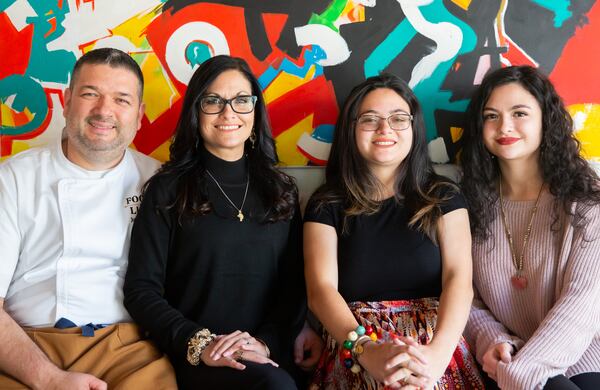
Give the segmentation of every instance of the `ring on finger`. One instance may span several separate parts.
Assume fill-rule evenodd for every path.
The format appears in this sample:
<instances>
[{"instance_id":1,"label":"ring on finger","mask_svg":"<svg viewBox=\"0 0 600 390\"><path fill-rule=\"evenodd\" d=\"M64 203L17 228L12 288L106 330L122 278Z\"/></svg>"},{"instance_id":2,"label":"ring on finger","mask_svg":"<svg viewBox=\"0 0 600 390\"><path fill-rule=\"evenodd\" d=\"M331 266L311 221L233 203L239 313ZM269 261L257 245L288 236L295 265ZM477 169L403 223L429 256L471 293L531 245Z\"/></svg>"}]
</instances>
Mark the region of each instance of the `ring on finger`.
<instances>
[{"instance_id":1,"label":"ring on finger","mask_svg":"<svg viewBox=\"0 0 600 390\"><path fill-rule=\"evenodd\" d=\"M234 360L238 361L243 359L243 357L244 351L240 350L237 350L234 354Z\"/></svg>"}]
</instances>

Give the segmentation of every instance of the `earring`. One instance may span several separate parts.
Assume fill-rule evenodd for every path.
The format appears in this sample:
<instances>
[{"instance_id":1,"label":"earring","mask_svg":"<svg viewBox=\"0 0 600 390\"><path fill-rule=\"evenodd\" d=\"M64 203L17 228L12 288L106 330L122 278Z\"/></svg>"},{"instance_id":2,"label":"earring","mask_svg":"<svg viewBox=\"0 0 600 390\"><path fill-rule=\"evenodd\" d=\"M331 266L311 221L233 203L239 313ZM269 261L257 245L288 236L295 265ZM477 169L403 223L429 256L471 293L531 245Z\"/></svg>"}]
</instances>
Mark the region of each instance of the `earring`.
<instances>
[{"instance_id":1,"label":"earring","mask_svg":"<svg viewBox=\"0 0 600 390\"><path fill-rule=\"evenodd\" d=\"M249 141L250 139L252 149L256 148L255 147L255 143L257 138L254 130L253 128L249 137Z\"/></svg>"}]
</instances>

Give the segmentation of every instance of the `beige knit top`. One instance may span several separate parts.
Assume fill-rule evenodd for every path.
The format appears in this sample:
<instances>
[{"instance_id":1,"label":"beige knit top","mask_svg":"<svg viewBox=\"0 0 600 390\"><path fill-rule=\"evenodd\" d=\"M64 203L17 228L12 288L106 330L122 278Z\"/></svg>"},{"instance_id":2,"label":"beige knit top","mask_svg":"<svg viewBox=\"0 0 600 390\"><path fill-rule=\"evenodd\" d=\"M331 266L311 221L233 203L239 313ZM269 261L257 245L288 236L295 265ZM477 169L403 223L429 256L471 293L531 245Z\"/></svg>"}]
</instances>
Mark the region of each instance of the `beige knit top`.
<instances>
[{"instance_id":1,"label":"beige knit top","mask_svg":"<svg viewBox=\"0 0 600 390\"><path fill-rule=\"evenodd\" d=\"M475 350L477 359L481 364L483 355L489 347L499 342L508 341L517 346L518 351L509 364L500 363L498 367L498 383L501 389L508 390L542 389L548 378L564 373L567 377L587 372L600 372L600 206L588 207L573 205L573 209L583 210L589 222L585 228L571 226L571 218L561 213L561 227L556 231L550 230L554 219L553 207L554 197L545 191L541 197L523 262L523 273L529 283L525 290L516 290L509 281L515 270L500 214L491 225L491 237L484 242L473 241L474 282L476 295L465 333ZM507 219L518 257L521 252L523 239L535 201L505 201Z\"/></svg>"}]
</instances>

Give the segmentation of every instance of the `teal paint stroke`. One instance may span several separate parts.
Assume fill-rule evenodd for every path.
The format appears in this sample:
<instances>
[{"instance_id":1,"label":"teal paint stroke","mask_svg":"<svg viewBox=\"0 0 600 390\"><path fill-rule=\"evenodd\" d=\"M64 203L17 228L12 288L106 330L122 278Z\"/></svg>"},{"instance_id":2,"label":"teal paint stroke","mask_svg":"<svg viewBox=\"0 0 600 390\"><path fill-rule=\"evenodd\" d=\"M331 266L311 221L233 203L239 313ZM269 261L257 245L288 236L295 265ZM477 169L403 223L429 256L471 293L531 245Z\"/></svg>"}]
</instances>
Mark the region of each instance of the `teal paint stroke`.
<instances>
[{"instance_id":1,"label":"teal paint stroke","mask_svg":"<svg viewBox=\"0 0 600 390\"><path fill-rule=\"evenodd\" d=\"M441 90L441 86L455 61L456 57L438 65L429 78L423 80L413 88L415 94L421 103L427 130L428 142L438 136L434 114L436 110L441 109L456 112L465 112L469 100L464 100L451 102L452 92ZM371 54L365 62L365 76L369 77L377 74L384 70L404 49L417 32L407 19L404 19ZM470 26L455 16L446 9L442 0L436 0L429 4L419 8L426 20L432 23L448 22L453 24L461 29L463 36L462 44L456 56L470 52L475 48L477 36Z\"/></svg>"},{"instance_id":2,"label":"teal paint stroke","mask_svg":"<svg viewBox=\"0 0 600 390\"><path fill-rule=\"evenodd\" d=\"M554 28L561 28L566 20L572 17L572 13L569 9L572 1L566 0L530 0L534 3L554 13Z\"/></svg>"},{"instance_id":3,"label":"teal paint stroke","mask_svg":"<svg viewBox=\"0 0 600 390\"><path fill-rule=\"evenodd\" d=\"M69 3L63 0L61 9L56 1L38 0L30 0L29 3L37 15L26 18L26 22L34 26L32 40L31 52L29 65L25 74L34 78L48 82L67 83L69 79L69 75L76 61L76 57L74 53L64 50L49 51L46 45L59 37L66 31L62 24L65 20L65 16L69 11ZM55 19L56 29L48 34L52 28L51 19Z\"/></svg>"},{"instance_id":4,"label":"teal paint stroke","mask_svg":"<svg viewBox=\"0 0 600 390\"><path fill-rule=\"evenodd\" d=\"M22 126L12 127L4 126L0 126L0 135L5 136L21 136L37 129L42 124L48 113L48 105L46 95L42 86L37 82L29 77L21 75L12 75L0 80L0 101L5 102L9 96L15 95L14 100L11 106L14 111L23 112L27 107L33 115L33 119L28 123Z\"/></svg>"},{"instance_id":5,"label":"teal paint stroke","mask_svg":"<svg viewBox=\"0 0 600 390\"><path fill-rule=\"evenodd\" d=\"M424 117L427 131L427 137L428 141L438 137L437 128L434 115L435 111L440 109L455 112L464 112L468 104L468 100L464 100L451 102L452 92L442 90L441 87L444 81L451 69L457 57L472 51L476 46L477 40L477 36L470 26L455 16L446 9L442 0L436 0L428 5L420 8L425 19L432 23L448 22L453 24L461 29L463 36L462 44L456 55L453 59L440 63L429 78L423 80L418 84L413 89L417 97L422 104Z\"/></svg>"},{"instance_id":6,"label":"teal paint stroke","mask_svg":"<svg viewBox=\"0 0 600 390\"><path fill-rule=\"evenodd\" d=\"M0 13L4 12L6 9L14 3L17 1L15 0L0 0Z\"/></svg>"},{"instance_id":7,"label":"teal paint stroke","mask_svg":"<svg viewBox=\"0 0 600 390\"><path fill-rule=\"evenodd\" d=\"M366 78L379 74L399 55L400 55L407 45L413 39L417 32L407 19L405 19L394 28L394 29L373 51L366 59L364 65L364 73Z\"/></svg>"},{"instance_id":8,"label":"teal paint stroke","mask_svg":"<svg viewBox=\"0 0 600 390\"><path fill-rule=\"evenodd\" d=\"M193 67L201 64L212 57L211 51L208 45L204 43L200 42L193 42L187 46L185 55L186 59L192 69Z\"/></svg>"}]
</instances>

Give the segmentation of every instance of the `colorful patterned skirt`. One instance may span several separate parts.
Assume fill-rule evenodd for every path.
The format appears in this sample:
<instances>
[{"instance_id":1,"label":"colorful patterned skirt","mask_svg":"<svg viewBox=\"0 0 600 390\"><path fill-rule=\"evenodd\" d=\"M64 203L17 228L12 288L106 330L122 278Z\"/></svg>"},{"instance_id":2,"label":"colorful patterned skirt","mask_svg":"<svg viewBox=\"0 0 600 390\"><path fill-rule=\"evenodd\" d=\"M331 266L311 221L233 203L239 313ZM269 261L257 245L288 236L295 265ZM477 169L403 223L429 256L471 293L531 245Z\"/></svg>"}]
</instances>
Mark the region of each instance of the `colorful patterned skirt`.
<instances>
[{"instance_id":1,"label":"colorful patterned skirt","mask_svg":"<svg viewBox=\"0 0 600 390\"><path fill-rule=\"evenodd\" d=\"M362 326L371 325L377 332L379 342L389 341L397 335L412 337L420 344L428 344L432 339L436 326L439 301L433 298L422 298L422 299L373 302L349 302L349 308ZM368 390L383 389L384 385L376 381L363 369L356 375L345 367L341 359L336 341L324 329L323 334L326 345L311 383L309 390L325 389L330 390L336 389L343 390ZM474 359L465 340L461 337L460 341L444 374L434 387L434 390L446 389L450 390L459 389L463 390L476 389L484 389L483 382Z\"/></svg>"}]
</instances>

